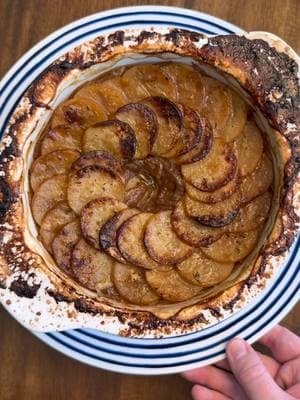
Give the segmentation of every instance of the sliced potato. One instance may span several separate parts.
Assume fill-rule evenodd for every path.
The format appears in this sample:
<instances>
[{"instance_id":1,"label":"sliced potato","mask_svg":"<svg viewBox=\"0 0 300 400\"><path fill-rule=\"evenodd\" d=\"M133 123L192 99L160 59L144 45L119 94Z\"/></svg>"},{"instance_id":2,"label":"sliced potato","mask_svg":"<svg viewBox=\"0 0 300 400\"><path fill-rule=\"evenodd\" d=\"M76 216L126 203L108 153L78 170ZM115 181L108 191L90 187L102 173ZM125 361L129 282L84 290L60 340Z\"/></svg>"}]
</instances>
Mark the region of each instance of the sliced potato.
<instances>
[{"instance_id":1,"label":"sliced potato","mask_svg":"<svg viewBox=\"0 0 300 400\"><path fill-rule=\"evenodd\" d=\"M135 209L125 209L118 212L111 218L101 227L99 237L100 247L105 251L111 256L113 257L118 261L126 264L127 262L120 252L117 245L117 232L123 223L133 216L139 213L139 211Z\"/></svg>"},{"instance_id":2,"label":"sliced potato","mask_svg":"<svg viewBox=\"0 0 300 400\"><path fill-rule=\"evenodd\" d=\"M68 172L72 164L75 160L79 158L80 154L79 152L72 150L58 150L51 153L38 157L34 162L31 168L30 177L30 181L33 191L36 191L42 182L50 178L55 175L64 174Z\"/></svg>"},{"instance_id":3,"label":"sliced potato","mask_svg":"<svg viewBox=\"0 0 300 400\"><path fill-rule=\"evenodd\" d=\"M70 174L67 192L68 201L71 208L78 214L80 214L85 205L92 200L101 197L111 197L116 199L122 201L124 196L124 185L120 177L116 173L109 169L96 165L91 165L83 168Z\"/></svg>"},{"instance_id":4,"label":"sliced potato","mask_svg":"<svg viewBox=\"0 0 300 400\"><path fill-rule=\"evenodd\" d=\"M170 158L178 157L187 153L197 146L200 142L203 130L200 118L197 112L188 107L184 105L178 105L178 106L182 113L183 117L183 128L181 132L180 136L177 142L172 149L167 152L163 157Z\"/></svg>"},{"instance_id":5,"label":"sliced potato","mask_svg":"<svg viewBox=\"0 0 300 400\"><path fill-rule=\"evenodd\" d=\"M143 268L150 269L155 269L160 268L160 264L154 261L148 254L146 249L144 245L144 236L145 228L149 219L153 215L150 213L140 213L133 216L124 222L119 229L117 233L117 241L118 247L122 256L130 263Z\"/></svg>"},{"instance_id":6,"label":"sliced potato","mask_svg":"<svg viewBox=\"0 0 300 400\"><path fill-rule=\"evenodd\" d=\"M219 133L222 139L226 142L230 142L237 138L242 132L245 125L247 119L248 107L245 101L233 90L229 88L231 98L232 108L232 112L224 128Z\"/></svg>"},{"instance_id":7,"label":"sliced potato","mask_svg":"<svg viewBox=\"0 0 300 400\"><path fill-rule=\"evenodd\" d=\"M97 83L96 90L97 94L101 95L105 108L110 114L114 113L117 109L127 103L128 103L128 98L124 92L119 76L114 78Z\"/></svg>"},{"instance_id":8,"label":"sliced potato","mask_svg":"<svg viewBox=\"0 0 300 400\"><path fill-rule=\"evenodd\" d=\"M271 203L271 194L268 192L266 192L262 195L257 197L253 200L240 209L236 217L233 222L226 227L229 232L243 232L255 229L260 227L263 223L267 217Z\"/></svg>"},{"instance_id":9,"label":"sliced potato","mask_svg":"<svg viewBox=\"0 0 300 400\"><path fill-rule=\"evenodd\" d=\"M73 249L77 243L81 238L81 232L79 220L74 220L63 227L63 229L57 234L52 243L52 251L56 262L59 267L71 275L73 274L71 263L71 257Z\"/></svg>"},{"instance_id":10,"label":"sliced potato","mask_svg":"<svg viewBox=\"0 0 300 400\"><path fill-rule=\"evenodd\" d=\"M108 120L95 125L86 130L83 136L83 148L84 152L89 152L95 150L102 150L107 151L117 158L121 158L127 161L132 159L134 157L136 148L136 138L133 129L127 124L121 121L115 120Z\"/></svg>"},{"instance_id":11,"label":"sliced potato","mask_svg":"<svg viewBox=\"0 0 300 400\"><path fill-rule=\"evenodd\" d=\"M129 100L129 102L135 102L140 101L150 96L149 92L146 88L141 82L137 82L129 77L129 78L122 76L121 76L120 80L121 86L126 95Z\"/></svg>"},{"instance_id":12,"label":"sliced potato","mask_svg":"<svg viewBox=\"0 0 300 400\"><path fill-rule=\"evenodd\" d=\"M185 188L188 196L195 200L205 203L217 203L226 200L236 192L240 186L241 180L240 174L237 168L234 178L226 185L215 191L211 192L205 192L198 189L193 186L187 182L185 182Z\"/></svg>"},{"instance_id":13,"label":"sliced potato","mask_svg":"<svg viewBox=\"0 0 300 400\"><path fill-rule=\"evenodd\" d=\"M261 194L267 191L273 181L273 167L272 162L264 153L259 164L255 170L249 175L244 178L241 184L240 188L243 200L245 203L251 200Z\"/></svg>"},{"instance_id":14,"label":"sliced potato","mask_svg":"<svg viewBox=\"0 0 300 400\"><path fill-rule=\"evenodd\" d=\"M40 230L40 234L41 240L47 250L51 253L52 251L52 243L54 238L63 227L65 225L71 222L76 219L76 215L70 208L66 202L62 202L57 204L57 206L47 212L41 223Z\"/></svg>"},{"instance_id":15,"label":"sliced potato","mask_svg":"<svg viewBox=\"0 0 300 400\"><path fill-rule=\"evenodd\" d=\"M232 271L234 267L234 262L225 263L221 263L213 260L205 256L201 250L197 250L190 257L176 266L181 277L190 283L196 285L203 287L210 287L218 284L228 278Z\"/></svg>"},{"instance_id":16,"label":"sliced potato","mask_svg":"<svg viewBox=\"0 0 300 400\"><path fill-rule=\"evenodd\" d=\"M105 105L105 102L103 96L99 90L98 91L99 86L99 82L91 82L93 83L85 84L77 90L73 97L74 98L85 98L90 99L96 103L103 111L104 114L106 114L106 118L105 119L108 117L109 113Z\"/></svg>"},{"instance_id":17,"label":"sliced potato","mask_svg":"<svg viewBox=\"0 0 300 400\"><path fill-rule=\"evenodd\" d=\"M177 99L177 90L176 83L173 77L169 75L169 73L161 69L159 65L151 64L140 64L129 68L123 75L123 80L130 80L137 85L140 83L144 86L151 96L164 96L174 101L178 100Z\"/></svg>"},{"instance_id":18,"label":"sliced potato","mask_svg":"<svg viewBox=\"0 0 300 400\"><path fill-rule=\"evenodd\" d=\"M206 157L206 156L210 151L212 146L213 140L213 134L211 126L209 122L206 118L200 118L201 130L201 138L199 143L188 152L180 156L177 157L173 160L177 165L193 163L197 161L201 160Z\"/></svg>"},{"instance_id":19,"label":"sliced potato","mask_svg":"<svg viewBox=\"0 0 300 400\"><path fill-rule=\"evenodd\" d=\"M261 159L263 152L263 139L261 134L256 124L252 121L247 121L247 122L243 131L237 138L234 143L234 151L236 155L238 163L239 168L243 177L253 172L258 165Z\"/></svg>"},{"instance_id":20,"label":"sliced potato","mask_svg":"<svg viewBox=\"0 0 300 400\"><path fill-rule=\"evenodd\" d=\"M259 234L259 230L253 230L246 232L230 233L226 233L218 240L206 247L202 247L201 250L210 258L219 262L227 263L228 262L236 262L241 260L251 253L258 239Z\"/></svg>"},{"instance_id":21,"label":"sliced potato","mask_svg":"<svg viewBox=\"0 0 300 400\"><path fill-rule=\"evenodd\" d=\"M116 288L121 296L126 300L134 304L141 305L148 305L156 303L159 299L159 297L150 287L146 281L144 271L139 268L132 265L126 265L116 262L113 268L113 280Z\"/></svg>"},{"instance_id":22,"label":"sliced potato","mask_svg":"<svg viewBox=\"0 0 300 400\"><path fill-rule=\"evenodd\" d=\"M82 233L86 241L91 245L97 249L99 249L99 236L100 230L105 223L114 215L118 212L128 207L123 203L115 199L108 197L101 197L93 200L86 204L82 211L81 216L81 225Z\"/></svg>"},{"instance_id":23,"label":"sliced potato","mask_svg":"<svg viewBox=\"0 0 300 400\"><path fill-rule=\"evenodd\" d=\"M114 260L105 253L98 250L91 246L83 239L80 239L73 249L71 259L73 273L76 279L83 285L92 290L100 292L112 287L113 283L111 277Z\"/></svg>"},{"instance_id":24,"label":"sliced potato","mask_svg":"<svg viewBox=\"0 0 300 400\"><path fill-rule=\"evenodd\" d=\"M116 118L128 124L133 128L137 142L136 147L135 158L140 159L145 158L150 152L156 139L158 127L157 119L155 114L149 107L144 104L140 103L130 103L118 109L115 115Z\"/></svg>"},{"instance_id":25,"label":"sliced potato","mask_svg":"<svg viewBox=\"0 0 300 400\"><path fill-rule=\"evenodd\" d=\"M76 97L68 100L61 104L54 112L51 121L51 127L54 128L61 125L74 125L80 127L86 128L96 123L97 122L105 120L107 117L107 112L103 109L92 99Z\"/></svg>"},{"instance_id":26,"label":"sliced potato","mask_svg":"<svg viewBox=\"0 0 300 400\"><path fill-rule=\"evenodd\" d=\"M32 209L33 216L36 222L40 225L47 212L57 205L61 201L66 200L67 196L67 186L68 188L67 180L68 182L67 175L61 174L62 175L57 175L48 179L41 184L33 196L31 205Z\"/></svg>"},{"instance_id":27,"label":"sliced potato","mask_svg":"<svg viewBox=\"0 0 300 400\"><path fill-rule=\"evenodd\" d=\"M123 169L120 162L110 153L106 151L102 150L95 150L83 154L83 155L72 164L72 169L76 171L81 169L87 166L94 165L98 165L112 170L121 177L123 174Z\"/></svg>"},{"instance_id":28,"label":"sliced potato","mask_svg":"<svg viewBox=\"0 0 300 400\"><path fill-rule=\"evenodd\" d=\"M162 264L174 264L180 262L189 256L192 252L192 248L188 245L180 240L173 230L171 222L171 211L162 211L155 214L149 219L145 230L144 241L148 252L152 259Z\"/></svg>"},{"instance_id":29,"label":"sliced potato","mask_svg":"<svg viewBox=\"0 0 300 400\"><path fill-rule=\"evenodd\" d=\"M156 270L150 271L146 271L146 279L150 286L150 287L154 289L157 294L165 300L172 302L176 302L183 301L189 299L193 297L199 293L201 289L199 286L191 284L181 278L179 274L175 269L172 269L168 271L160 271Z\"/></svg>"},{"instance_id":30,"label":"sliced potato","mask_svg":"<svg viewBox=\"0 0 300 400\"><path fill-rule=\"evenodd\" d=\"M192 217L197 219L201 224L213 227L222 227L232 222L238 213L242 200L241 193L237 190L232 196L225 200L217 203L207 204L209 203L203 203L193 199L187 195L185 197L185 205L188 215Z\"/></svg>"},{"instance_id":31,"label":"sliced potato","mask_svg":"<svg viewBox=\"0 0 300 400\"><path fill-rule=\"evenodd\" d=\"M226 144L222 139L215 139L212 146L211 150L205 158L199 161L189 164L182 165L181 168L182 173L187 182L188 182L198 189L204 191L212 192L224 186L232 180L236 174L237 164L236 158L231 147Z\"/></svg>"},{"instance_id":32,"label":"sliced potato","mask_svg":"<svg viewBox=\"0 0 300 400\"><path fill-rule=\"evenodd\" d=\"M176 206L172 214L171 220L173 229L178 237L189 245L194 246L206 245L211 243L217 240L221 237L224 232L224 228L214 228L203 225L187 215L185 208L184 202L180 201Z\"/></svg>"},{"instance_id":33,"label":"sliced potato","mask_svg":"<svg viewBox=\"0 0 300 400\"><path fill-rule=\"evenodd\" d=\"M200 73L193 67L189 65L177 63L162 63L160 66L162 70L167 72L169 76L173 78L176 83L177 87L178 95L177 101L197 111L202 111L205 100L205 89L202 77Z\"/></svg>"},{"instance_id":34,"label":"sliced potato","mask_svg":"<svg viewBox=\"0 0 300 400\"><path fill-rule=\"evenodd\" d=\"M67 149L75 151L81 151L81 142L83 131L81 128L75 127L58 126L48 131L43 139L42 138L40 149L41 155L45 155L52 152L59 150L63 150Z\"/></svg>"},{"instance_id":35,"label":"sliced potato","mask_svg":"<svg viewBox=\"0 0 300 400\"><path fill-rule=\"evenodd\" d=\"M177 106L171 101L164 97L154 96L156 97L151 97L144 100L143 103L150 107L155 114L157 119L158 125L158 129L156 139L153 146L151 154L155 155L160 155L164 154L170 150L176 143L181 135L181 131L183 126L183 117L181 112Z\"/></svg>"}]
</instances>

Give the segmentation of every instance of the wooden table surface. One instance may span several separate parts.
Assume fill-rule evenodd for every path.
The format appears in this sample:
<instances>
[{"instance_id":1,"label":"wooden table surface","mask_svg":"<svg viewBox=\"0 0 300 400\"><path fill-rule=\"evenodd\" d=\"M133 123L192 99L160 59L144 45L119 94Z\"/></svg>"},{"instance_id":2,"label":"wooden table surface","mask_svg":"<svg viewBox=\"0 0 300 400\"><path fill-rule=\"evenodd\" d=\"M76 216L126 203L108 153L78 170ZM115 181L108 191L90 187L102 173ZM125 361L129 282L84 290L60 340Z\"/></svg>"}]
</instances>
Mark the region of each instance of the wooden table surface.
<instances>
[{"instance_id":1,"label":"wooden table surface","mask_svg":"<svg viewBox=\"0 0 300 400\"><path fill-rule=\"evenodd\" d=\"M72 360L47 347L19 325L1 308L0 313L0 400L45 400L49 399L62 400L70 398L74 400L113 400L179 400L190 399L190 385L178 376L148 377L140 377L121 375L95 369ZM74 20L96 12L114 7L155 3L155 1L105 0L0 0L0 13L1 17L0 32L0 76L2 76L17 59L37 42L56 29ZM159 0L159 4L178 6L199 10L227 20L249 31L254 30L270 31L282 37L299 53L300 49L299 24L300 16L300 0L294 0L181 0L165 1ZM285 319L283 324L300 335L300 304Z\"/></svg>"}]
</instances>

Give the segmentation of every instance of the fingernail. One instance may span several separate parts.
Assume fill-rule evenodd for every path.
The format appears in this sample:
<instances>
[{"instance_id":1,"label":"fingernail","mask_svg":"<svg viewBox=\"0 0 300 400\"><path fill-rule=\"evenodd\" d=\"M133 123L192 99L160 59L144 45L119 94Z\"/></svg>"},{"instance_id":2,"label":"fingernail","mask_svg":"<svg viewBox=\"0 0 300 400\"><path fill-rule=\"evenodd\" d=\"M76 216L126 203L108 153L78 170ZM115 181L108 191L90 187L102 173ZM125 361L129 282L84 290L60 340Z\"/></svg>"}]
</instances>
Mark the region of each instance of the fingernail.
<instances>
[{"instance_id":1,"label":"fingernail","mask_svg":"<svg viewBox=\"0 0 300 400\"><path fill-rule=\"evenodd\" d=\"M247 352L247 345L245 341L239 338L235 338L228 344L227 349L227 350L230 356L235 359L238 359L244 356Z\"/></svg>"}]
</instances>

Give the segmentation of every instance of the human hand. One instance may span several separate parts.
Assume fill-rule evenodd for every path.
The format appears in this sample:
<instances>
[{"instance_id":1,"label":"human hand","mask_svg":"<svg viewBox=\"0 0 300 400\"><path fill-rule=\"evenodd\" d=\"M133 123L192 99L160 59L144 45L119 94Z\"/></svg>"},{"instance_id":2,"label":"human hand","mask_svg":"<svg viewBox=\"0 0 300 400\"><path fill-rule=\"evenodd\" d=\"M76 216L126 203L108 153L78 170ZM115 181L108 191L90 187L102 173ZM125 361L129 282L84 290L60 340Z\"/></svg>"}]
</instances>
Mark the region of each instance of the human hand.
<instances>
[{"instance_id":1,"label":"human hand","mask_svg":"<svg viewBox=\"0 0 300 400\"><path fill-rule=\"evenodd\" d=\"M194 383L192 394L194 400L291 400L300 399L300 338L282 326L277 326L258 341L270 349L274 358L264 355L253 350L251 346L241 339L233 339L228 345L226 350L227 356L227 360L222 361L213 366L209 366L185 372L183 376Z\"/></svg>"}]
</instances>

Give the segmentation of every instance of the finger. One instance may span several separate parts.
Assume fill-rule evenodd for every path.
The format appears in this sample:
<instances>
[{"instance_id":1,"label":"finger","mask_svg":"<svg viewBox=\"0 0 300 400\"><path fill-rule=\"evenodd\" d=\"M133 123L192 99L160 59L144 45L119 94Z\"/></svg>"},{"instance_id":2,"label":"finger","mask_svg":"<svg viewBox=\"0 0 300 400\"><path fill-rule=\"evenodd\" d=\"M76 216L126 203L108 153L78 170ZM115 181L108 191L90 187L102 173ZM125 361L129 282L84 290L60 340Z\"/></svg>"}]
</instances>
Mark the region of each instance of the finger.
<instances>
[{"instance_id":1,"label":"finger","mask_svg":"<svg viewBox=\"0 0 300 400\"><path fill-rule=\"evenodd\" d=\"M274 356L279 362L284 363L297 357L300 356L300 338L296 335L287 329L279 325L275 327L268 333L260 339L260 342L271 350Z\"/></svg>"},{"instance_id":2,"label":"finger","mask_svg":"<svg viewBox=\"0 0 300 400\"><path fill-rule=\"evenodd\" d=\"M296 398L297 399L299 399L300 397L300 383L297 384L289 388L287 391L288 394Z\"/></svg>"},{"instance_id":3,"label":"finger","mask_svg":"<svg viewBox=\"0 0 300 400\"><path fill-rule=\"evenodd\" d=\"M236 338L229 343L227 347L227 356L233 373L238 382L241 384L243 390L248 396L250 400L261 399L273 399L280 398L284 393L275 382L258 355L246 341Z\"/></svg>"},{"instance_id":4,"label":"finger","mask_svg":"<svg viewBox=\"0 0 300 400\"><path fill-rule=\"evenodd\" d=\"M192 396L194 400L230 400L230 398L222 394L207 388L197 385L195 385L192 389ZM240 400L238 399L237 399L235 400Z\"/></svg>"},{"instance_id":5,"label":"finger","mask_svg":"<svg viewBox=\"0 0 300 400\"><path fill-rule=\"evenodd\" d=\"M300 358L292 360L286 363L279 369L278 374L277 374L275 379L278 385L285 389L289 388L296 384L296 383L300 382Z\"/></svg>"},{"instance_id":6,"label":"finger","mask_svg":"<svg viewBox=\"0 0 300 400\"><path fill-rule=\"evenodd\" d=\"M244 400L246 399L239 385L232 374L226 371L220 369L213 366L207 366L207 367L195 369L184 373L184 377L189 380L193 382L204 386L208 388L219 392L231 398Z\"/></svg>"}]
</instances>

